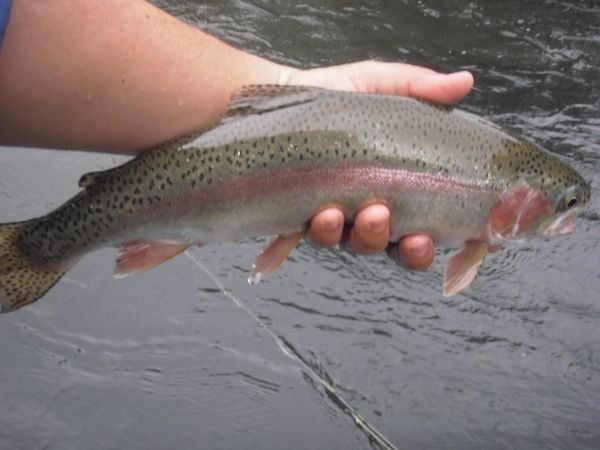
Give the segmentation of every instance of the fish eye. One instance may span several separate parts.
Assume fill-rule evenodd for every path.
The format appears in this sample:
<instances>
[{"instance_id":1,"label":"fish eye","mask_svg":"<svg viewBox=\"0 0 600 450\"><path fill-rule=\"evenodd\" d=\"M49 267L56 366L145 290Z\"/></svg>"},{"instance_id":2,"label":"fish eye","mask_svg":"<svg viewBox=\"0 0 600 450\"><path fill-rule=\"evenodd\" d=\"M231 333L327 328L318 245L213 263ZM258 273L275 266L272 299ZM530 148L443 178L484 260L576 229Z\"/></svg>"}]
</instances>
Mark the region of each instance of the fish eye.
<instances>
[{"instance_id":1,"label":"fish eye","mask_svg":"<svg viewBox=\"0 0 600 450\"><path fill-rule=\"evenodd\" d=\"M573 209L579 205L581 201L581 193L576 187L572 187L560 196L556 205L556 211L562 212Z\"/></svg>"}]
</instances>

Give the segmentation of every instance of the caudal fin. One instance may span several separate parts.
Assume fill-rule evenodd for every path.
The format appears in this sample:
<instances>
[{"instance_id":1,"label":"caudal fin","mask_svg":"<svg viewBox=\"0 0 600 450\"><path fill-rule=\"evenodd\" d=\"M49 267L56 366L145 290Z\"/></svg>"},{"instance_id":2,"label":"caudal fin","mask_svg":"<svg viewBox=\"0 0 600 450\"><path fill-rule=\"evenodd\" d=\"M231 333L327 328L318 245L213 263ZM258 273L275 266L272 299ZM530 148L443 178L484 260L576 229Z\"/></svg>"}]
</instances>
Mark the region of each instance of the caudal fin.
<instances>
[{"instance_id":1,"label":"caudal fin","mask_svg":"<svg viewBox=\"0 0 600 450\"><path fill-rule=\"evenodd\" d=\"M63 276L65 272L53 270L46 271L29 266L23 259L17 244L18 237L25 223L26 222L0 225L0 312L5 313L16 310L39 299Z\"/></svg>"}]
</instances>

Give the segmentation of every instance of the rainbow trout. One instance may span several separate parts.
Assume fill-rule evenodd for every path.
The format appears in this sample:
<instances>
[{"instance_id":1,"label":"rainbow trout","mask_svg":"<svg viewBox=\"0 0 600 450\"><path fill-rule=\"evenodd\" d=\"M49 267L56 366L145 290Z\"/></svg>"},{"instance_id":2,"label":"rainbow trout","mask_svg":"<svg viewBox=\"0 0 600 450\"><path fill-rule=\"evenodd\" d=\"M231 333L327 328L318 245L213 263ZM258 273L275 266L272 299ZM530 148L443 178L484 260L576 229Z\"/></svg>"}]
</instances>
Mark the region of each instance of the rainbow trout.
<instances>
[{"instance_id":1,"label":"rainbow trout","mask_svg":"<svg viewBox=\"0 0 600 450\"><path fill-rule=\"evenodd\" d=\"M527 141L483 119L466 112L405 97L351 93L296 86L248 86L234 96L222 120L215 127L177 138L110 170L83 175L80 180L81 192L48 215L27 221L0 225L0 302L3 312L13 311L42 297L83 254L109 245L119 248L115 274L123 276L147 270L196 245L263 235L279 235L255 261L249 281L257 281L281 265L300 240L308 220L326 206L338 206L350 221L361 208L377 200L391 209L391 242L411 233L428 233L438 246L461 248L447 263L443 291L448 296L469 287L490 248L509 240L537 235L552 236L574 232L573 218L584 209L590 198L590 187L574 169Z\"/></svg>"}]
</instances>

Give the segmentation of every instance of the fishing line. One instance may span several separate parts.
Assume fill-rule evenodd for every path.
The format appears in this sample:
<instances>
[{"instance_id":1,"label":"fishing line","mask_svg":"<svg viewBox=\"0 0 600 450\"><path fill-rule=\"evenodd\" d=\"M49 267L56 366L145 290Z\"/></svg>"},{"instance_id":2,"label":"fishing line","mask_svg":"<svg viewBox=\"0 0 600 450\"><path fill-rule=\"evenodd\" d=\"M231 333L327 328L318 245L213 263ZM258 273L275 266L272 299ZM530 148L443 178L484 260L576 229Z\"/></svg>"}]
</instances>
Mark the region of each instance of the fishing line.
<instances>
[{"instance_id":1,"label":"fishing line","mask_svg":"<svg viewBox=\"0 0 600 450\"><path fill-rule=\"evenodd\" d=\"M315 382L322 387L326 395L335 405L352 418L356 426L365 433L370 441L384 450L398 450L398 448L393 444L381 433L372 425L368 422L343 398L339 395L331 383L318 374L302 356L290 343L275 332L239 299L226 289L215 275L198 259L189 251L189 250L184 253L201 271L205 273L218 288L223 295L231 300L235 305L243 310L265 331L274 339L277 345L282 351L287 356L301 366L305 373Z\"/></svg>"}]
</instances>

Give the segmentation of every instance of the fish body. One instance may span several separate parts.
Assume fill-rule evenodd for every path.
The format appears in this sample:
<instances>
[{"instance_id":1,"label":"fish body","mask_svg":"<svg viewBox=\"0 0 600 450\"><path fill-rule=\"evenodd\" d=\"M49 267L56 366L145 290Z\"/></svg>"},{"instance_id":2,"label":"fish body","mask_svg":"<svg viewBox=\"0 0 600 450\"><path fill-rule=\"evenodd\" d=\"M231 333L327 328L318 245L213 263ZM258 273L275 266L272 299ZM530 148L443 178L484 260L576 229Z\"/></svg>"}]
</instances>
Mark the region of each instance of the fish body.
<instances>
[{"instance_id":1,"label":"fish body","mask_svg":"<svg viewBox=\"0 0 600 450\"><path fill-rule=\"evenodd\" d=\"M533 144L481 118L462 111L403 97L349 93L304 87L252 86L243 89L231 102L224 118L214 128L185 135L144 153L121 166L81 177L82 192L46 216L24 222L0 226L0 303L6 312L37 300L84 254L102 247L117 246L121 252L115 272L124 275L148 269L196 244L205 244L262 235L280 235L257 259L250 279L256 280L278 268L301 237L306 224L314 214L328 206L338 206L349 220L362 208L376 201L387 205L391 212L391 241L412 233L429 233L439 246L463 248L448 262L444 292L451 295L470 285L490 246L536 234L557 235L573 231L572 220L589 202L589 186L574 169Z\"/></svg>"}]
</instances>

